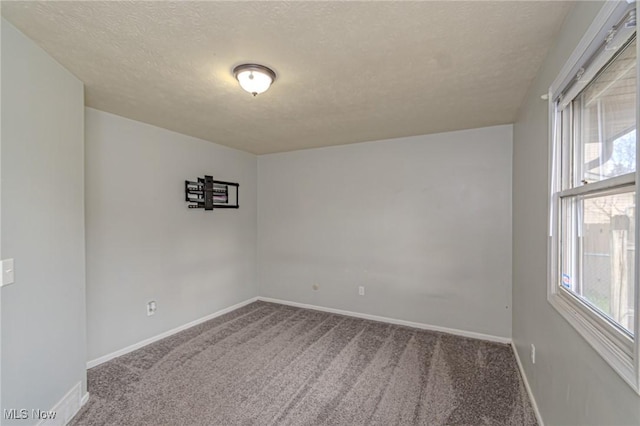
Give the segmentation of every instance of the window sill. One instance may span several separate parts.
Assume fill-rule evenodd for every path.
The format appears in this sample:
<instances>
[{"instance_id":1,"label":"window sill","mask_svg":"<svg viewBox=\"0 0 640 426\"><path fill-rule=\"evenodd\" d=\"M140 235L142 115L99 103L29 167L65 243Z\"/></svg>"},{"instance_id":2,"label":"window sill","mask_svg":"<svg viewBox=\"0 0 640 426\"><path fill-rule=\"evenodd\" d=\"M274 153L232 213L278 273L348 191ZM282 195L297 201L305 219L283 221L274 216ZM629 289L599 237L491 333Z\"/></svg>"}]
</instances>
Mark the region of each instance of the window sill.
<instances>
[{"instance_id":1,"label":"window sill","mask_svg":"<svg viewBox=\"0 0 640 426\"><path fill-rule=\"evenodd\" d=\"M565 297L557 293L549 295L548 301L576 330L613 369L640 395L639 380L635 373L634 363L634 359L621 347L619 342L591 321L587 316L574 307L570 301Z\"/></svg>"}]
</instances>

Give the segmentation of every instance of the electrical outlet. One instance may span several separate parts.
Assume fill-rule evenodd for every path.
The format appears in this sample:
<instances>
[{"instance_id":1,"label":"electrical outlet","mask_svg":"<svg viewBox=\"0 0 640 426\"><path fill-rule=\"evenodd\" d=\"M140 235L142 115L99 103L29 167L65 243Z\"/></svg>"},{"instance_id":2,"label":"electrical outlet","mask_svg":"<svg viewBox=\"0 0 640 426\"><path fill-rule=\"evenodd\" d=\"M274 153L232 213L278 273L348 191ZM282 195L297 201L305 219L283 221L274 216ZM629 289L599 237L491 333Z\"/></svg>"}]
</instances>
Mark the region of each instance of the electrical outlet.
<instances>
[{"instance_id":1,"label":"electrical outlet","mask_svg":"<svg viewBox=\"0 0 640 426\"><path fill-rule=\"evenodd\" d=\"M157 306L155 301L149 301L147 305L147 316L149 316L154 315L157 309Z\"/></svg>"},{"instance_id":2,"label":"electrical outlet","mask_svg":"<svg viewBox=\"0 0 640 426\"><path fill-rule=\"evenodd\" d=\"M536 349L534 344L531 344L531 358L532 364L535 364L536 360Z\"/></svg>"},{"instance_id":3,"label":"electrical outlet","mask_svg":"<svg viewBox=\"0 0 640 426\"><path fill-rule=\"evenodd\" d=\"M358 290L360 296L364 296L365 294L365 288L364 286L360 286L359 285Z\"/></svg>"}]
</instances>

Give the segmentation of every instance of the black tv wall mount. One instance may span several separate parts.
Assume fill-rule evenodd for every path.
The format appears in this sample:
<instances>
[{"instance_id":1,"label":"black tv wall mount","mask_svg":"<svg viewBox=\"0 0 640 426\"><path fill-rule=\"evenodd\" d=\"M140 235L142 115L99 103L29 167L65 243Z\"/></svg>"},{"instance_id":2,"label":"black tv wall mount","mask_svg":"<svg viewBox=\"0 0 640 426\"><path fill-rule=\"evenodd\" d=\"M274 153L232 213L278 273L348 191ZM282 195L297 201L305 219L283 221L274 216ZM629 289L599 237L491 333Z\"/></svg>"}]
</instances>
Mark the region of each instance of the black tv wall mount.
<instances>
[{"instance_id":1,"label":"black tv wall mount","mask_svg":"<svg viewBox=\"0 0 640 426\"><path fill-rule=\"evenodd\" d=\"M197 181L193 181L185 180L185 201L189 203L188 208L202 208L205 210L210 210L222 208L239 208L239 183L214 180L212 176L205 175L204 178L197 178Z\"/></svg>"}]
</instances>

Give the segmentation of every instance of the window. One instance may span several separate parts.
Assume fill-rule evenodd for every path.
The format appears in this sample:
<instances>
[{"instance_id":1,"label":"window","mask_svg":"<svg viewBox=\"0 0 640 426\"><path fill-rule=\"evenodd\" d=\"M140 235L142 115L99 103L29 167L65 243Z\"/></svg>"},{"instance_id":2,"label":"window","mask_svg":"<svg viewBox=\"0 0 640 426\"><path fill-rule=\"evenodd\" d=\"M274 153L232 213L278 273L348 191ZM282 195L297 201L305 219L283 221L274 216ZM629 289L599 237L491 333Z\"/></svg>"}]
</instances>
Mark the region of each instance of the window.
<instances>
[{"instance_id":1,"label":"window","mask_svg":"<svg viewBox=\"0 0 640 426\"><path fill-rule=\"evenodd\" d=\"M636 233L637 225L636 204L638 197L636 183L637 169L637 52L635 6L622 1L606 4L550 90L551 190L549 301L622 376L635 390L639 391L637 321L638 278L636 274Z\"/></svg>"}]
</instances>

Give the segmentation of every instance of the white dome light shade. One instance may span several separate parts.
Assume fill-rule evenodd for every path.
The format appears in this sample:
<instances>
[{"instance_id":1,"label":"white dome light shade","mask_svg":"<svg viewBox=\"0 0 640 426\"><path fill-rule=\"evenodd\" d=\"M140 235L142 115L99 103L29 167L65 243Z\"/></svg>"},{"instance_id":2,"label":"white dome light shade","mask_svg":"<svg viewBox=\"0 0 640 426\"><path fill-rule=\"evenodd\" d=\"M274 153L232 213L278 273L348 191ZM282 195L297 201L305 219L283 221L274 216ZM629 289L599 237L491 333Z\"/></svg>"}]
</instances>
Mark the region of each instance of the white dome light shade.
<instances>
[{"instance_id":1,"label":"white dome light shade","mask_svg":"<svg viewBox=\"0 0 640 426\"><path fill-rule=\"evenodd\" d=\"M244 64L234 68L233 72L241 87L246 91L254 95L255 96L268 90L276 77L275 72L268 68L261 65L253 64Z\"/></svg>"}]
</instances>

